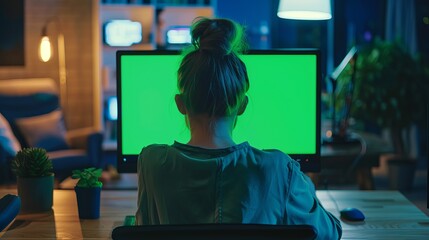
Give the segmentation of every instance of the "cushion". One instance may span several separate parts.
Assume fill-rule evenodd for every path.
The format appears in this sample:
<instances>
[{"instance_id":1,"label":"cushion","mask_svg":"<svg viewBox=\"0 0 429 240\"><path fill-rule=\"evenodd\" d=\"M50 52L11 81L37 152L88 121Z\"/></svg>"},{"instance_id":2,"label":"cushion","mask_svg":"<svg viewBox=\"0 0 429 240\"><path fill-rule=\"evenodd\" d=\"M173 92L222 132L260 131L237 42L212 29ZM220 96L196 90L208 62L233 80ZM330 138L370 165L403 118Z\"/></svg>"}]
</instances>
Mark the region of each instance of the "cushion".
<instances>
[{"instance_id":1,"label":"cushion","mask_svg":"<svg viewBox=\"0 0 429 240\"><path fill-rule=\"evenodd\" d=\"M69 148L66 139L66 131L63 120L61 111L57 110L50 113L33 117L21 118L15 120L15 123L20 131L29 147L38 147L43 148L49 152L50 151L60 150Z\"/></svg>"},{"instance_id":2,"label":"cushion","mask_svg":"<svg viewBox=\"0 0 429 240\"><path fill-rule=\"evenodd\" d=\"M21 148L21 146L17 139L13 133L9 124L2 114L0 114L0 144L7 153L9 156L14 157L16 154Z\"/></svg>"}]
</instances>

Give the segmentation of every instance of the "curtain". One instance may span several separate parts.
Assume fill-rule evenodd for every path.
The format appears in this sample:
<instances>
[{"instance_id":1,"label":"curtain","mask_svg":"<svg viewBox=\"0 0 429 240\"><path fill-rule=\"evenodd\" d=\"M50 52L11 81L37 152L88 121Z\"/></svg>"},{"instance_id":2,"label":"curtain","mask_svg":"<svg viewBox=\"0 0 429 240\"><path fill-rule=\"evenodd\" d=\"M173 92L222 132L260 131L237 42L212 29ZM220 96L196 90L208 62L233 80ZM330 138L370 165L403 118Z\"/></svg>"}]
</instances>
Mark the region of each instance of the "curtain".
<instances>
[{"instance_id":1,"label":"curtain","mask_svg":"<svg viewBox=\"0 0 429 240\"><path fill-rule=\"evenodd\" d=\"M416 25L415 0L387 0L386 19L386 31L385 36L387 41L397 41L401 42L408 51L410 53L414 56L417 52L417 40Z\"/></svg>"}]
</instances>

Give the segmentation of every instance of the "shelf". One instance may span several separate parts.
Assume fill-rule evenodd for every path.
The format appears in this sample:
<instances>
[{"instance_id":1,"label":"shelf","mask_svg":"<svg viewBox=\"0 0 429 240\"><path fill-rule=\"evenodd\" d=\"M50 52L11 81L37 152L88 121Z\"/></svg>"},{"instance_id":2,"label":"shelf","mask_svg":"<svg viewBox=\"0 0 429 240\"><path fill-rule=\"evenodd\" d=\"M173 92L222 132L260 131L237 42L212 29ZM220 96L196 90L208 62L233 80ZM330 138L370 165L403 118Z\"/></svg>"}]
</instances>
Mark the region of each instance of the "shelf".
<instances>
[{"instance_id":1,"label":"shelf","mask_svg":"<svg viewBox=\"0 0 429 240\"><path fill-rule=\"evenodd\" d=\"M214 5L215 1L216 0L101 0L100 2L103 4L120 4L141 5L152 5L156 7L157 8L161 8L171 6L182 6L186 7L201 6L210 6Z\"/></svg>"}]
</instances>

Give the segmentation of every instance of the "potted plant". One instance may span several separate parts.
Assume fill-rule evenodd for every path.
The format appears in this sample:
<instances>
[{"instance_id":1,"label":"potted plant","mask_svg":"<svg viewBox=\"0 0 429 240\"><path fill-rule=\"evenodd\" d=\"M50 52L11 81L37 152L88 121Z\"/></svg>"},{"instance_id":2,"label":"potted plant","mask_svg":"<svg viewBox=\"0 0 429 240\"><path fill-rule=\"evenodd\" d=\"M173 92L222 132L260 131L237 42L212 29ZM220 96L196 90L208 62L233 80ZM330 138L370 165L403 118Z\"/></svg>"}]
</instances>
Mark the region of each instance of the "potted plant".
<instances>
[{"instance_id":1,"label":"potted plant","mask_svg":"<svg viewBox=\"0 0 429 240\"><path fill-rule=\"evenodd\" d=\"M77 198L79 218L84 219L95 219L99 218L100 214L100 198L102 183L99 179L102 173L102 169L98 169L92 167L81 170L73 170L72 175L72 179L79 179L75 187L75 190Z\"/></svg>"},{"instance_id":2,"label":"potted plant","mask_svg":"<svg viewBox=\"0 0 429 240\"><path fill-rule=\"evenodd\" d=\"M18 194L21 199L21 212L42 212L51 210L53 203L53 196L54 178L52 162L48 157L45 149L39 148L24 148L18 152L11 162L11 169L17 177L17 186Z\"/></svg>"},{"instance_id":3,"label":"potted plant","mask_svg":"<svg viewBox=\"0 0 429 240\"><path fill-rule=\"evenodd\" d=\"M416 156L412 156L410 149L410 130L413 125L420 123L425 120L425 115L427 99L427 85L422 74L422 68L418 61L410 54L398 43L393 43L377 40L359 52L356 64L356 71L354 87L353 106L351 110L351 115L356 119L366 123L374 124L389 131L394 151L394 157L388 161L391 188L402 190L409 189L412 185L416 163Z\"/></svg>"}]
</instances>

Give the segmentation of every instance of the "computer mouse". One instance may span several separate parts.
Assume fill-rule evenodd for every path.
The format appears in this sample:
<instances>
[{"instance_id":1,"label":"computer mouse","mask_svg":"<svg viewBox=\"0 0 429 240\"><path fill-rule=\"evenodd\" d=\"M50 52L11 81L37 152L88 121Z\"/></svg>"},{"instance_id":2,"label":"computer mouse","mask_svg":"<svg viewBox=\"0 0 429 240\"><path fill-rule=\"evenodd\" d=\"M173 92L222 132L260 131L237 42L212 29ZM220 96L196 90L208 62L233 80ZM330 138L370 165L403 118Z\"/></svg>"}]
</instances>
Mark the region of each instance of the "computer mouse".
<instances>
[{"instance_id":1,"label":"computer mouse","mask_svg":"<svg viewBox=\"0 0 429 240\"><path fill-rule=\"evenodd\" d=\"M363 221L365 218L364 214L358 209L356 208L346 208L340 211L340 217L348 221Z\"/></svg>"}]
</instances>

